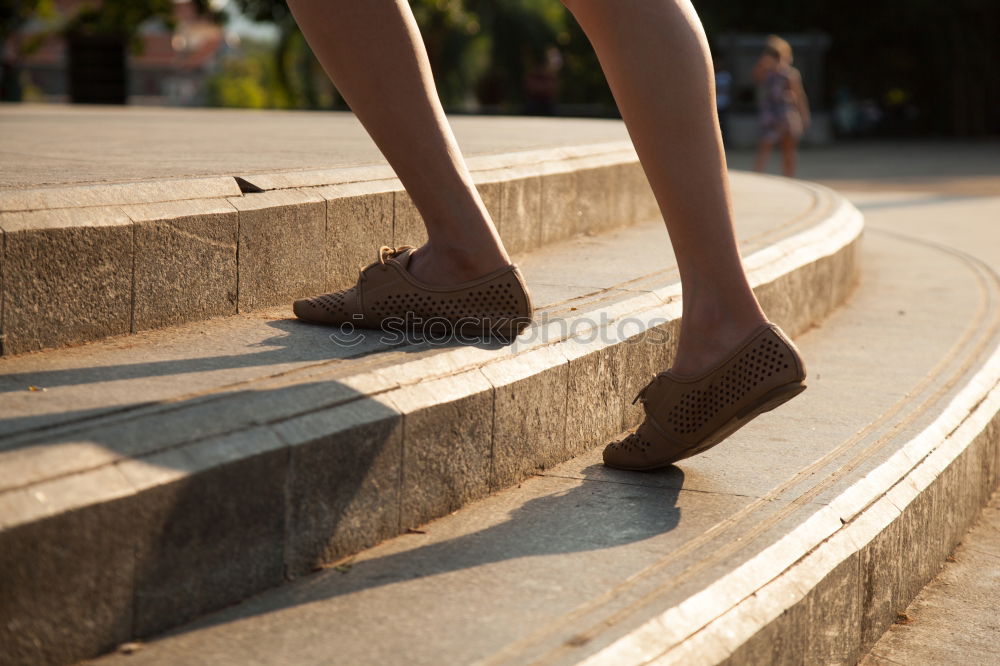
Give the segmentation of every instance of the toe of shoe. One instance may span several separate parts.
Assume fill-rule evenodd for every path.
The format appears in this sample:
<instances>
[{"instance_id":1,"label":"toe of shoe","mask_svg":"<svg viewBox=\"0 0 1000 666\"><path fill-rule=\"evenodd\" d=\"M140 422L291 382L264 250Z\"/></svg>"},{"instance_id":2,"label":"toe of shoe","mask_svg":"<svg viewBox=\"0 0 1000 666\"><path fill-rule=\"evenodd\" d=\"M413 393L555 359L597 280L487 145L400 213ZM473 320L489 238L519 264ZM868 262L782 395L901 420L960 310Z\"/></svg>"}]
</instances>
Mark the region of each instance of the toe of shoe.
<instances>
[{"instance_id":1,"label":"toe of shoe","mask_svg":"<svg viewBox=\"0 0 1000 666\"><path fill-rule=\"evenodd\" d=\"M307 321L322 322L326 319L324 310L315 303L313 299L308 298L294 301L292 308L296 317Z\"/></svg>"},{"instance_id":2,"label":"toe of shoe","mask_svg":"<svg viewBox=\"0 0 1000 666\"><path fill-rule=\"evenodd\" d=\"M634 466L637 462L634 452L627 449L625 442L623 440L610 443L604 448L603 455L603 460L605 465L610 467L627 469Z\"/></svg>"}]
</instances>

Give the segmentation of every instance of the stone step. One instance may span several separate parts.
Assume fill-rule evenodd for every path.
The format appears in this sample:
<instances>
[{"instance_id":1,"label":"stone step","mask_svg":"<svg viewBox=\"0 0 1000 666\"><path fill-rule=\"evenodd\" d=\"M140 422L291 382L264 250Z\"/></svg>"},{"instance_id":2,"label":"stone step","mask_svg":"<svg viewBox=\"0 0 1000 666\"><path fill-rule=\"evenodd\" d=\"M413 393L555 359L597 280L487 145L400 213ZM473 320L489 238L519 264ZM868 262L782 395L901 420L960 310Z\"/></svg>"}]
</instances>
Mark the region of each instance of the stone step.
<instances>
[{"instance_id":1,"label":"stone step","mask_svg":"<svg viewBox=\"0 0 1000 666\"><path fill-rule=\"evenodd\" d=\"M371 262L381 245L422 244L426 236L416 207L352 115L344 113L294 113L132 108L75 109L0 105L5 150L0 156L0 270L3 275L0 314L0 352L10 355L282 305L298 297L344 288L357 279L357 267ZM656 205L623 126L619 121L458 117L453 120L478 188L510 252L523 252L582 233L592 233L658 217Z\"/></svg>"},{"instance_id":2,"label":"stone step","mask_svg":"<svg viewBox=\"0 0 1000 666\"><path fill-rule=\"evenodd\" d=\"M868 229L860 256L861 284L845 305L797 339L810 368L809 389L789 405L759 419L716 448L661 472L629 473L602 468L599 446L496 494L317 573L201 619L147 644L130 656L111 655L96 664L221 664L587 664L855 664L940 566L997 485L1000 454L1000 280L991 265L952 247L967 225L963 219L942 229L942 206L925 209L910 208L891 225ZM980 209L978 242L992 234ZM952 245L919 239L930 228ZM988 213L1000 210L999 197Z\"/></svg>"},{"instance_id":3,"label":"stone step","mask_svg":"<svg viewBox=\"0 0 1000 666\"><path fill-rule=\"evenodd\" d=\"M599 235L582 236L517 257L538 305L535 324L512 344L438 344L369 334L357 340L290 319L287 306L0 361L0 570L7 572L0 621L0 661L61 663L101 653L136 636L148 636L317 569L531 477L612 438L640 418L630 399L651 375L671 364L681 310L676 268L660 221ZM855 254L863 223L857 209L827 189L805 183L739 173L733 175L739 237L751 280L770 316L794 336L815 325L850 294L856 279Z\"/></svg>"}]
</instances>

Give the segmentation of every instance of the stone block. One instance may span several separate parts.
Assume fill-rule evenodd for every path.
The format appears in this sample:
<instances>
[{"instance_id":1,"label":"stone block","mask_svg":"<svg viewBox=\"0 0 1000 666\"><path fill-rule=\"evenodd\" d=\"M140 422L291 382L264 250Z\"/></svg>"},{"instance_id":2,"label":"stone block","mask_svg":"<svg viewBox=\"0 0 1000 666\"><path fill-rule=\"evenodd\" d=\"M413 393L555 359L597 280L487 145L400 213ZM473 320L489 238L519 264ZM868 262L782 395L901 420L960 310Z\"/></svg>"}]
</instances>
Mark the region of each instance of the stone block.
<instances>
[{"instance_id":1,"label":"stone block","mask_svg":"<svg viewBox=\"0 0 1000 666\"><path fill-rule=\"evenodd\" d=\"M286 421L275 426L275 431L291 449L288 478L285 562L288 575L303 575L324 564L371 546L399 533L399 486L402 451L402 424L399 412L375 398L362 398L353 402Z\"/></svg>"},{"instance_id":2,"label":"stone block","mask_svg":"<svg viewBox=\"0 0 1000 666\"><path fill-rule=\"evenodd\" d=\"M483 374L489 379L495 390L495 412L491 480L491 489L497 490L513 485L539 471L573 457L573 447L567 444L565 435L568 365L565 358L551 347L544 347L483 367Z\"/></svg>"},{"instance_id":3,"label":"stone block","mask_svg":"<svg viewBox=\"0 0 1000 666\"><path fill-rule=\"evenodd\" d=\"M0 664L65 664L101 654L130 638L132 629L132 601L135 539L138 523L128 483L113 466L0 496L0 506L6 525L0 535Z\"/></svg>"},{"instance_id":4,"label":"stone block","mask_svg":"<svg viewBox=\"0 0 1000 666\"><path fill-rule=\"evenodd\" d=\"M502 224L502 220L506 214L503 206L504 200L504 190L507 184L500 180L487 182L476 182L476 188L491 218L498 229Z\"/></svg>"},{"instance_id":5,"label":"stone block","mask_svg":"<svg viewBox=\"0 0 1000 666\"><path fill-rule=\"evenodd\" d=\"M904 571L902 562L904 558L903 542L900 537L903 515L887 526L859 551L859 587L860 625L859 648L862 652L867 652L896 619L896 613L907 606L900 599L899 583Z\"/></svg>"},{"instance_id":6,"label":"stone block","mask_svg":"<svg viewBox=\"0 0 1000 666\"><path fill-rule=\"evenodd\" d=\"M632 168L636 163L628 162L609 166L609 178L611 185L609 208L610 213L607 222L607 228L611 228L630 225L640 221L637 211L639 194L635 185Z\"/></svg>"},{"instance_id":7,"label":"stone block","mask_svg":"<svg viewBox=\"0 0 1000 666\"><path fill-rule=\"evenodd\" d=\"M847 666L856 664L863 654L860 649L861 627L861 607L859 591L859 554L853 553L829 572L823 579L812 588L800 604L804 604L806 609L804 651L801 663L814 664L837 664Z\"/></svg>"},{"instance_id":8,"label":"stone block","mask_svg":"<svg viewBox=\"0 0 1000 666\"><path fill-rule=\"evenodd\" d=\"M566 419L566 441L576 455L600 444L609 442L621 432L622 416L622 397L623 355L620 346L598 339L588 342L583 342L572 339L560 347L569 363L567 410Z\"/></svg>"},{"instance_id":9,"label":"stone block","mask_svg":"<svg viewBox=\"0 0 1000 666\"><path fill-rule=\"evenodd\" d=\"M672 365L679 336L680 320L672 320L647 329L643 334L629 339L622 344L621 351L622 368L621 379L622 422L620 430L625 430L639 425L644 418L644 411L641 404L632 402L641 389L657 374L666 370Z\"/></svg>"},{"instance_id":10,"label":"stone block","mask_svg":"<svg viewBox=\"0 0 1000 666\"><path fill-rule=\"evenodd\" d=\"M184 322L237 313L237 263L238 213L227 200L195 200L128 206L123 209L135 224L135 258L134 331L146 330Z\"/></svg>"},{"instance_id":11,"label":"stone block","mask_svg":"<svg viewBox=\"0 0 1000 666\"><path fill-rule=\"evenodd\" d=\"M595 233L616 226L613 214L614 189L616 185L615 166L603 166L595 168L578 170L576 174L578 216L576 220L576 226L572 233Z\"/></svg>"},{"instance_id":12,"label":"stone block","mask_svg":"<svg viewBox=\"0 0 1000 666\"><path fill-rule=\"evenodd\" d=\"M508 251L513 254L527 251L538 248L541 244L541 179L537 176L508 181L504 184L502 209L503 215L499 230L500 235Z\"/></svg>"},{"instance_id":13,"label":"stone block","mask_svg":"<svg viewBox=\"0 0 1000 666\"><path fill-rule=\"evenodd\" d=\"M244 312L268 305L281 304L296 298L321 293L326 285L325 262L326 201L317 194L300 190L278 190L235 197L228 200L239 212L238 289L239 311Z\"/></svg>"},{"instance_id":14,"label":"stone block","mask_svg":"<svg viewBox=\"0 0 1000 666\"><path fill-rule=\"evenodd\" d=\"M621 176L622 180L628 183L627 189L631 192L634 199L634 222L640 222L648 220L661 219L662 214L644 170L638 161L625 166Z\"/></svg>"},{"instance_id":15,"label":"stone block","mask_svg":"<svg viewBox=\"0 0 1000 666\"><path fill-rule=\"evenodd\" d=\"M807 629L806 624L808 615L806 605L799 603L786 610L737 648L733 652L720 666L755 666L764 664L778 666L797 666L805 663L802 658Z\"/></svg>"},{"instance_id":16,"label":"stone block","mask_svg":"<svg viewBox=\"0 0 1000 666\"><path fill-rule=\"evenodd\" d=\"M5 244L5 236L1 225L0 228L0 356L4 356L4 346L5 342L3 309L4 307L4 266Z\"/></svg>"},{"instance_id":17,"label":"stone block","mask_svg":"<svg viewBox=\"0 0 1000 666\"><path fill-rule=\"evenodd\" d=\"M140 526L135 554L134 634L145 637L243 599L263 589L279 584L284 578L283 550L285 519L285 490L288 454L284 444L273 434L261 428L197 443L118 465L141 494L136 511Z\"/></svg>"},{"instance_id":18,"label":"stone block","mask_svg":"<svg viewBox=\"0 0 1000 666\"><path fill-rule=\"evenodd\" d=\"M408 193L403 190L395 191L394 200L393 233L393 246L411 245L417 247L423 245L427 240L427 234L422 217L416 207Z\"/></svg>"},{"instance_id":19,"label":"stone block","mask_svg":"<svg viewBox=\"0 0 1000 666\"><path fill-rule=\"evenodd\" d=\"M377 259L379 247L393 243L393 211L395 191L400 187L398 181L370 181L318 188L318 192L327 200L326 257L326 271L327 281L324 291L342 290L354 285L358 278L358 269L371 263Z\"/></svg>"},{"instance_id":20,"label":"stone block","mask_svg":"<svg viewBox=\"0 0 1000 666\"><path fill-rule=\"evenodd\" d=\"M133 248L133 225L119 208L103 208L65 209L0 214L0 227L4 232L5 247L3 271L3 311L4 354L13 354L130 332Z\"/></svg>"},{"instance_id":21,"label":"stone block","mask_svg":"<svg viewBox=\"0 0 1000 666\"><path fill-rule=\"evenodd\" d=\"M403 415L403 459L401 505L401 525L403 529L413 527L457 509L468 502L485 496L489 490L490 457L493 429L493 390L486 378L477 370L468 372L399 389L387 395Z\"/></svg>"},{"instance_id":22,"label":"stone block","mask_svg":"<svg viewBox=\"0 0 1000 666\"><path fill-rule=\"evenodd\" d=\"M544 245L565 239L575 234L579 225L580 209L577 199L578 195L576 173L572 172L546 174L541 176L540 213L540 244Z\"/></svg>"}]
</instances>

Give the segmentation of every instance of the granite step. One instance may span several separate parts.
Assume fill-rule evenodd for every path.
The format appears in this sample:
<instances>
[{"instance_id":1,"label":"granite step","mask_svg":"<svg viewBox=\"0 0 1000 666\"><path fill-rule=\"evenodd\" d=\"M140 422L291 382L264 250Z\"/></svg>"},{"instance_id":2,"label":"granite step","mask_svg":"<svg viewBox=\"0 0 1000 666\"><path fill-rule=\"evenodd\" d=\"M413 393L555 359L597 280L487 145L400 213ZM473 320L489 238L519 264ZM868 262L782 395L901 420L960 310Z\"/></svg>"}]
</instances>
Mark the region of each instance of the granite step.
<instances>
[{"instance_id":1,"label":"granite step","mask_svg":"<svg viewBox=\"0 0 1000 666\"><path fill-rule=\"evenodd\" d=\"M344 288L357 279L357 267L371 262L381 245L421 244L427 237L415 206L352 114L98 107L86 110L48 106L0 105L4 150L0 151L0 353L12 355L282 305L298 297ZM517 254L584 233L593 233L657 218L657 207L622 122L601 120L457 117L453 121L477 187L508 249Z\"/></svg>"},{"instance_id":2,"label":"granite step","mask_svg":"<svg viewBox=\"0 0 1000 666\"><path fill-rule=\"evenodd\" d=\"M630 399L652 374L671 364L681 311L676 269L661 222L654 221L596 235L584 235L517 256L538 305L535 324L510 345L407 340L372 333L357 339L291 319L288 306L105 340L86 345L0 359L0 570L6 572L0 615L0 662L62 663L99 654L135 637L150 636L351 555L519 483L597 446L637 423L639 412ZM815 327L853 291L862 218L852 205L828 189L801 182L737 173L733 175L738 234L750 278L769 315L793 336Z\"/></svg>"},{"instance_id":3,"label":"granite step","mask_svg":"<svg viewBox=\"0 0 1000 666\"><path fill-rule=\"evenodd\" d=\"M1000 282L988 246L963 251L956 242L972 225L963 220L942 229L943 205L910 205L890 224L868 227L859 259L861 283L845 304L796 339L810 366L809 390L781 409L760 418L721 445L674 467L653 473L626 473L602 467L599 445L488 497L315 573L188 624L138 647L131 656L110 655L96 664L358 664L597 665L666 664L856 664L945 561L997 486L1000 473ZM950 204L978 217L980 244L992 233L984 223L1000 209L1000 197L987 209L970 201Z\"/></svg>"}]
</instances>

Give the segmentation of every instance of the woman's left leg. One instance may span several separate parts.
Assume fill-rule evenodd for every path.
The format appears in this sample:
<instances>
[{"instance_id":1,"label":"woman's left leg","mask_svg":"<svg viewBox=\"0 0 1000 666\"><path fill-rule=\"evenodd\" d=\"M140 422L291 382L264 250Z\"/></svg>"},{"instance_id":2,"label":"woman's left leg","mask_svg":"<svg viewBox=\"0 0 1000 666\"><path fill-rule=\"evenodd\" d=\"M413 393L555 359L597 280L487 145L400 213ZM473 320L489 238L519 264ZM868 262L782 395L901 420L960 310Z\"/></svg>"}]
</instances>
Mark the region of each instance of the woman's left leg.
<instances>
[{"instance_id":1,"label":"woman's left leg","mask_svg":"<svg viewBox=\"0 0 1000 666\"><path fill-rule=\"evenodd\" d=\"M783 175L790 178L795 176L797 165L797 153L798 141L790 131L781 140L781 145L783 164Z\"/></svg>"}]
</instances>

